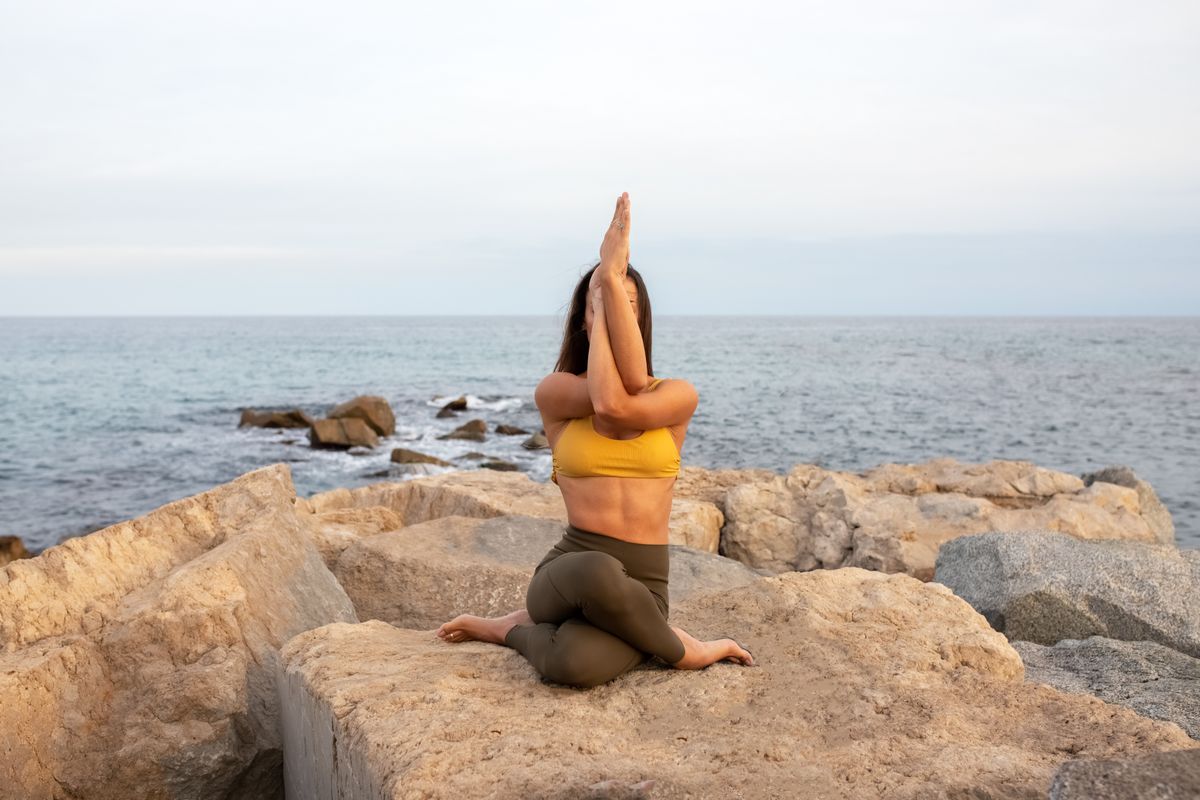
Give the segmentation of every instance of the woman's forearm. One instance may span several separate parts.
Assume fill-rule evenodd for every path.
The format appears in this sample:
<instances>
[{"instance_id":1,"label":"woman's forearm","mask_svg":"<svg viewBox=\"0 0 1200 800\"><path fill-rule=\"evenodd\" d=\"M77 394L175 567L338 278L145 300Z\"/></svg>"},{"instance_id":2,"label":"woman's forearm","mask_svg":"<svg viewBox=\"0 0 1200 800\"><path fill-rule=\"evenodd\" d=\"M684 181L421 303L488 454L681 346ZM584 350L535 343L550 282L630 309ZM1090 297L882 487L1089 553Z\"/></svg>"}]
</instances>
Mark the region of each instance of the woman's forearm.
<instances>
[{"instance_id":1,"label":"woman's forearm","mask_svg":"<svg viewBox=\"0 0 1200 800\"><path fill-rule=\"evenodd\" d=\"M598 304L595 308L589 347L587 380L590 399L595 413L601 415L611 413L613 409L620 407L628 396L623 384L612 353L609 334L607 328L605 306Z\"/></svg>"},{"instance_id":2,"label":"woman's forearm","mask_svg":"<svg viewBox=\"0 0 1200 800\"><path fill-rule=\"evenodd\" d=\"M625 390L630 394L638 394L649 382L644 344L637 320L628 298L623 280L615 273L605 271L600 283L607 320L611 350ZM603 265L597 269L605 269Z\"/></svg>"}]
</instances>

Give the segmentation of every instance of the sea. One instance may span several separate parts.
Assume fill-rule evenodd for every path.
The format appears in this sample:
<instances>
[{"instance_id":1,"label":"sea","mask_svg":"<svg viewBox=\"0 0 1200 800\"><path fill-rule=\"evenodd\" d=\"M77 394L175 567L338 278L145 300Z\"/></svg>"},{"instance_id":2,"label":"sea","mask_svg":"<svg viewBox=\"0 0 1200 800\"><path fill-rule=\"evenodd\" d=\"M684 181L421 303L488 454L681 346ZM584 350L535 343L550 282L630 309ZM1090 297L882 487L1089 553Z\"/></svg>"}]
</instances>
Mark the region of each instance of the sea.
<instances>
[{"instance_id":1,"label":"sea","mask_svg":"<svg viewBox=\"0 0 1200 800\"><path fill-rule=\"evenodd\" d=\"M18 534L32 552L133 517L276 462L288 463L299 495L412 477L389 464L393 447L415 449L475 470L479 462L459 458L471 450L512 462L536 481L550 477L550 451L521 448L526 437L489 434L484 442L437 439L470 418L540 430L533 389L555 365L564 319L536 316L0 317L0 535ZM652 369L658 377L684 378L695 384L701 398L682 451L683 464L715 468L764 467L783 474L799 462L858 472L886 462L914 463L945 456L972 463L1012 458L1075 474L1125 464L1151 484L1172 514L1180 547L1200 548L1200 317L983 317L657 316L654 322ZM301 409L316 417L359 394L383 395L397 414L397 431L372 450L332 451L310 448L305 430L238 428L242 409ZM436 418L443 403L465 394L468 408L457 418Z\"/></svg>"}]
</instances>

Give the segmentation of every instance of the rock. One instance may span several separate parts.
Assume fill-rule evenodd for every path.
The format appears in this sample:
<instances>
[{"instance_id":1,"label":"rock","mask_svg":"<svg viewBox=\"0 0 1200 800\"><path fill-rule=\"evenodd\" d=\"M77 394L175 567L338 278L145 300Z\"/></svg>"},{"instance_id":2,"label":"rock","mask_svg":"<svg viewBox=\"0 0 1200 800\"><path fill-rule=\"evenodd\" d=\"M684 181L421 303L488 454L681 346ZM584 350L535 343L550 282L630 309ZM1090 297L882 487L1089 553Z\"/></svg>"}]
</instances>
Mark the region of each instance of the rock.
<instances>
[{"instance_id":1,"label":"rock","mask_svg":"<svg viewBox=\"0 0 1200 800\"><path fill-rule=\"evenodd\" d=\"M530 450L545 449L549 449L548 439L543 432L539 432L532 435L521 443L522 448Z\"/></svg>"},{"instance_id":2,"label":"rock","mask_svg":"<svg viewBox=\"0 0 1200 800\"><path fill-rule=\"evenodd\" d=\"M405 448L394 448L391 453L391 461L395 463L408 464L422 463L445 467L454 467L452 463L436 457Z\"/></svg>"},{"instance_id":3,"label":"rock","mask_svg":"<svg viewBox=\"0 0 1200 800\"><path fill-rule=\"evenodd\" d=\"M0 724L5 732L5 757L0 760L0 792L4 797L171 798L282 798L282 758L275 679L279 646L299 632L334 621L356 622L350 601L323 562L294 512L294 488L286 464L273 464L202 493L166 505L142 516L48 548L38 557L16 561L0 569Z\"/></svg>"},{"instance_id":4,"label":"rock","mask_svg":"<svg viewBox=\"0 0 1200 800\"><path fill-rule=\"evenodd\" d=\"M452 439L462 439L474 441L484 441L486 438L486 423L481 419L474 419L465 423L449 433L436 437L441 440Z\"/></svg>"},{"instance_id":5,"label":"rock","mask_svg":"<svg viewBox=\"0 0 1200 800\"><path fill-rule=\"evenodd\" d=\"M352 490L342 488L308 497L304 507L311 512L331 509L381 505L396 511L409 525L445 516L458 515L484 518L515 513L566 522L566 510L560 490L552 483L531 480L525 473L488 470L471 470L446 473L399 482L374 484ZM673 503L669 525L669 542L716 553L722 516L713 504L684 498Z\"/></svg>"},{"instance_id":6,"label":"rock","mask_svg":"<svg viewBox=\"0 0 1200 800\"><path fill-rule=\"evenodd\" d=\"M490 469L500 471L519 471L519 467L517 464L498 459L490 459L480 463L480 468Z\"/></svg>"},{"instance_id":7,"label":"rock","mask_svg":"<svg viewBox=\"0 0 1200 800\"><path fill-rule=\"evenodd\" d=\"M1170 514L1149 483L1139 478L1130 466L1110 466L1098 471L1083 474L1081 478L1088 487L1097 480L1133 489L1137 492L1142 516L1154 533L1156 541L1163 544L1176 544L1174 524Z\"/></svg>"},{"instance_id":8,"label":"rock","mask_svg":"<svg viewBox=\"0 0 1200 800\"><path fill-rule=\"evenodd\" d=\"M326 415L330 419L346 419L355 418L360 419L368 425L374 433L380 436L392 436L395 432L395 417L393 411L385 398L380 396L366 395L361 395L336 406Z\"/></svg>"},{"instance_id":9,"label":"rock","mask_svg":"<svg viewBox=\"0 0 1200 800\"><path fill-rule=\"evenodd\" d=\"M7 536L0 536L0 567L14 560L33 557L25 547L21 538L17 536L5 535Z\"/></svg>"},{"instance_id":10,"label":"rock","mask_svg":"<svg viewBox=\"0 0 1200 800\"><path fill-rule=\"evenodd\" d=\"M1200 797L1200 749L1194 748L1157 753L1137 758L1121 760L1074 760L1063 765L1055 774L1049 793L1050 800L1183 800Z\"/></svg>"},{"instance_id":11,"label":"rock","mask_svg":"<svg viewBox=\"0 0 1200 800\"><path fill-rule=\"evenodd\" d=\"M355 417L317 420L310 429L309 434L310 445L317 448L348 449L355 446L376 447L379 442L374 430L363 420Z\"/></svg>"},{"instance_id":12,"label":"rock","mask_svg":"<svg viewBox=\"0 0 1200 800\"><path fill-rule=\"evenodd\" d=\"M300 516L308 526L308 530L326 565L332 570L345 548L362 538L375 535L382 532L398 530L406 526L403 517L392 509L381 506L368 506L360 508L345 508L328 510L317 514Z\"/></svg>"},{"instance_id":13,"label":"rock","mask_svg":"<svg viewBox=\"0 0 1200 800\"><path fill-rule=\"evenodd\" d=\"M812 465L798 465L787 475L731 486L725 494L721 552L749 564L776 572L854 566L889 572L904 572L927 581L932 578L938 547L960 536L991 531L1056 530L1082 538L1158 542L1157 511L1143 517L1138 491L1102 481L1087 486L1074 475L1043 469L1025 461L997 461L968 465L945 457L914 465L885 464L863 473L828 471Z\"/></svg>"},{"instance_id":14,"label":"rock","mask_svg":"<svg viewBox=\"0 0 1200 800\"><path fill-rule=\"evenodd\" d=\"M760 483L780 477L777 472L767 469L711 469L695 466L683 466L674 487L675 496L705 501L713 504L724 513L725 496L730 488L750 483Z\"/></svg>"},{"instance_id":15,"label":"rock","mask_svg":"<svg viewBox=\"0 0 1200 800\"><path fill-rule=\"evenodd\" d=\"M251 426L269 428L304 428L311 427L314 421L312 417L304 411L297 409L286 411L271 411L261 412L248 408L243 410L238 427Z\"/></svg>"},{"instance_id":16,"label":"rock","mask_svg":"<svg viewBox=\"0 0 1200 800\"><path fill-rule=\"evenodd\" d=\"M595 785L630 787L652 779L660 797L789 797L914 799L931 797L1030 798L1043 796L1056 766L1078 751L1100 758L1123 758L1188 746L1192 741L1176 726L1139 717L1128 709L1022 681L1021 660L1000 634L947 589L910 578L850 568L764 577L734 588L671 603L672 623L704 639L733 634L754 652L758 668L720 662L698 671L677 671L652 660L610 682L584 691L542 680L517 651L481 642L446 643L429 630L400 629L379 621L330 625L298 635L284 646L280 665L287 790L323 797L587 797ZM500 769L463 769L484 759Z\"/></svg>"},{"instance_id":17,"label":"rock","mask_svg":"<svg viewBox=\"0 0 1200 800\"><path fill-rule=\"evenodd\" d=\"M562 536L565 525L560 521L517 515L508 515L485 519L461 516L444 517L353 541L342 553L333 570L353 601L360 619L380 619L403 628L434 628L461 612L489 616L505 614L524 606L525 593L536 565ZM671 544L670 603L700 592L724 590L757 579L760 575L736 561Z\"/></svg>"},{"instance_id":18,"label":"rock","mask_svg":"<svg viewBox=\"0 0 1200 800\"><path fill-rule=\"evenodd\" d=\"M1200 657L1200 551L1182 551L1170 546L1118 541L1084 541L1065 534L1044 531L1004 532L962 537L944 545L937 559L936 578L982 613L996 629L1015 639L1050 645L1062 640L1102 636L1119 640L1158 642L1193 657Z\"/></svg>"},{"instance_id":19,"label":"rock","mask_svg":"<svg viewBox=\"0 0 1200 800\"><path fill-rule=\"evenodd\" d=\"M459 397L444 404L439 411L437 415L438 418L457 416L456 412L467 410L467 400L465 395Z\"/></svg>"},{"instance_id":20,"label":"rock","mask_svg":"<svg viewBox=\"0 0 1200 800\"><path fill-rule=\"evenodd\" d=\"M486 454L476 451L471 451L455 457L456 460L479 460L489 458Z\"/></svg>"},{"instance_id":21,"label":"rock","mask_svg":"<svg viewBox=\"0 0 1200 800\"><path fill-rule=\"evenodd\" d=\"M1083 640L1065 639L1050 647L1029 642L1017 641L1012 643L1025 664L1026 680L1048 684L1062 691L1091 694L1107 702L1126 706L1145 716L1176 723L1194 739L1200 740L1200 661L1154 642L1127 642L1095 636Z\"/></svg>"},{"instance_id":22,"label":"rock","mask_svg":"<svg viewBox=\"0 0 1200 800\"><path fill-rule=\"evenodd\" d=\"M530 433L530 432L519 427L505 424L497 424L494 429L496 433L504 435L525 435Z\"/></svg>"}]
</instances>

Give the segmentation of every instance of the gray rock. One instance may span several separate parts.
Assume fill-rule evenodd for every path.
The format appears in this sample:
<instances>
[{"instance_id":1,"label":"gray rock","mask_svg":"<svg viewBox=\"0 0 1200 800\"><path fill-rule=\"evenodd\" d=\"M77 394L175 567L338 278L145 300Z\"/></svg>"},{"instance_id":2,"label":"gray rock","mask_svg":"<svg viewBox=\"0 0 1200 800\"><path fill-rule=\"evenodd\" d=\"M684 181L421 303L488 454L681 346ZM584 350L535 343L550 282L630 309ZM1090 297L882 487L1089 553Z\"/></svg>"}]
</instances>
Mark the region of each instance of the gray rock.
<instances>
[{"instance_id":1,"label":"gray rock","mask_svg":"<svg viewBox=\"0 0 1200 800\"><path fill-rule=\"evenodd\" d=\"M989 623L1011 639L1050 645L1064 639L1082 639L1097 635L1120 640L1158 642L1193 657L1200 657L1200 551L1180 550L1170 546L1118 541L1088 541L1051 531L1021 531L1009 533L996 532L960 537L942 545L936 561L935 580L949 587L988 619Z\"/></svg>"},{"instance_id":2,"label":"gray rock","mask_svg":"<svg viewBox=\"0 0 1200 800\"><path fill-rule=\"evenodd\" d=\"M1062 691L1094 695L1107 702L1127 706L1146 717L1178 723L1193 739L1200 739L1200 661L1154 642L1126 642L1095 636L1082 640L1066 639L1051 647L1020 641L1012 643L1024 662L1026 680L1050 685Z\"/></svg>"},{"instance_id":3,"label":"gray rock","mask_svg":"<svg viewBox=\"0 0 1200 800\"><path fill-rule=\"evenodd\" d=\"M1185 749L1158 753L1130 760L1079 760L1067 762L1055 774L1049 793L1050 800L1192 800L1200 796L1200 749Z\"/></svg>"},{"instance_id":4,"label":"gray rock","mask_svg":"<svg viewBox=\"0 0 1200 800\"><path fill-rule=\"evenodd\" d=\"M1150 484L1137 476L1131 467L1118 465L1081 475L1082 479L1087 487L1098 481L1114 484L1134 489L1138 495L1141 514L1155 534L1158 541L1163 544L1176 544L1175 529L1171 515Z\"/></svg>"}]
</instances>

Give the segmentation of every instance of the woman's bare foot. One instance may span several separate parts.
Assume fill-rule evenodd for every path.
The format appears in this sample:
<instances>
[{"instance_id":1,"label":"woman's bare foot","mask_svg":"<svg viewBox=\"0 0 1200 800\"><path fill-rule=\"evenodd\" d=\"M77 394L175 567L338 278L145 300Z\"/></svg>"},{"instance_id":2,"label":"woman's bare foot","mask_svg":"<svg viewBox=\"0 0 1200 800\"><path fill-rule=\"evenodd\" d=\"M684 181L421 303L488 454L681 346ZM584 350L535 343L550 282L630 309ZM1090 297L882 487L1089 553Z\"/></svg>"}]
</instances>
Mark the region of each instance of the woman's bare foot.
<instances>
[{"instance_id":1,"label":"woman's bare foot","mask_svg":"<svg viewBox=\"0 0 1200 800\"><path fill-rule=\"evenodd\" d=\"M726 638L704 642L696 639L679 627L671 626L685 645L685 656L671 666L680 669L702 669L717 661L728 660L747 666L754 666L751 654L731 639Z\"/></svg>"},{"instance_id":2,"label":"woman's bare foot","mask_svg":"<svg viewBox=\"0 0 1200 800\"><path fill-rule=\"evenodd\" d=\"M532 624L533 622L526 609L521 609L498 618L486 618L472 615L462 614L443 624L436 631L437 636L444 641L455 643L474 640L504 645L505 636L515 624Z\"/></svg>"}]
</instances>

